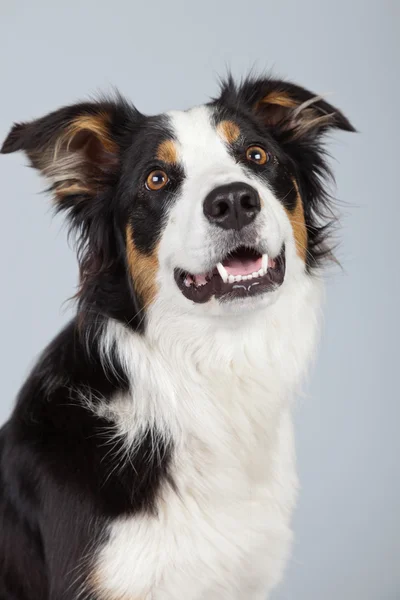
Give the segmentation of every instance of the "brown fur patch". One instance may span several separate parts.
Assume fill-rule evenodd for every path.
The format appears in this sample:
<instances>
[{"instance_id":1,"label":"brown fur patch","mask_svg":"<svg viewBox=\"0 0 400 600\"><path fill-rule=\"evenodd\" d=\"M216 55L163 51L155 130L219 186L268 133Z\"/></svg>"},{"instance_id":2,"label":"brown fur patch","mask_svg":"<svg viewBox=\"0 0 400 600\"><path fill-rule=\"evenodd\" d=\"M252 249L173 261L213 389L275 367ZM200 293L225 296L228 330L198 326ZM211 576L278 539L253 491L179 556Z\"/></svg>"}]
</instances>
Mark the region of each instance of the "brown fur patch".
<instances>
[{"instance_id":1,"label":"brown fur patch","mask_svg":"<svg viewBox=\"0 0 400 600\"><path fill-rule=\"evenodd\" d=\"M159 145L156 156L158 160L162 161L167 164L178 164L178 154L176 145L173 140L165 140Z\"/></svg>"},{"instance_id":2,"label":"brown fur patch","mask_svg":"<svg viewBox=\"0 0 400 600\"><path fill-rule=\"evenodd\" d=\"M28 153L34 166L43 171L43 174L51 180L57 198L61 199L74 194L93 194L96 190L90 177L97 162L113 166L118 160L117 155L118 147L111 139L109 135L109 119L107 114L98 114L96 115L83 115L73 120L57 138L38 150Z\"/></svg>"},{"instance_id":3,"label":"brown fur patch","mask_svg":"<svg viewBox=\"0 0 400 600\"><path fill-rule=\"evenodd\" d=\"M285 92L276 91L270 93L257 103L255 109L263 113L267 123L271 125L275 125L279 123L284 123L286 128L292 129L292 138L295 139L306 135L310 130L321 128L325 126L333 125L335 121L335 113L328 113L322 112L313 105L323 98L320 96L315 96L310 98L302 103L292 98ZM289 115L291 120L285 121Z\"/></svg>"},{"instance_id":4,"label":"brown fur patch","mask_svg":"<svg viewBox=\"0 0 400 600\"><path fill-rule=\"evenodd\" d=\"M127 260L135 288L144 303L145 306L149 305L154 300L157 290L156 276L158 269L158 259L155 249L151 255L144 254L138 250L134 243L132 226L128 224L126 231Z\"/></svg>"},{"instance_id":5,"label":"brown fur patch","mask_svg":"<svg viewBox=\"0 0 400 600\"><path fill-rule=\"evenodd\" d=\"M55 193L58 199L62 199L69 196L74 195L85 195L90 193L90 188L85 186L78 183L73 183L69 184L64 184L60 185L55 189Z\"/></svg>"},{"instance_id":6,"label":"brown fur patch","mask_svg":"<svg viewBox=\"0 0 400 600\"><path fill-rule=\"evenodd\" d=\"M295 109L299 104L285 92L277 90L278 91L271 92L266 96L256 103L255 108L263 117L267 125L274 126L284 121L291 110Z\"/></svg>"},{"instance_id":7,"label":"brown fur patch","mask_svg":"<svg viewBox=\"0 0 400 600\"><path fill-rule=\"evenodd\" d=\"M260 101L260 104L271 104L281 106L287 108L292 108L296 107L298 103L289 96L289 95L284 92L275 91L269 94Z\"/></svg>"},{"instance_id":8,"label":"brown fur patch","mask_svg":"<svg viewBox=\"0 0 400 600\"><path fill-rule=\"evenodd\" d=\"M303 204L297 183L294 179L292 179L294 187L296 191L297 199L296 205L293 211L285 209L293 230L297 253L304 262L306 261L308 237L304 214Z\"/></svg>"},{"instance_id":9,"label":"brown fur patch","mask_svg":"<svg viewBox=\"0 0 400 600\"><path fill-rule=\"evenodd\" d=\"M118 160L117 155L118 147L111 139L109 135L109 119L107 114L98 114L96 115L83 115L72 121L54 143L44 148L33 157L35 163L52 182L58 199L62 199L70 195L79 194L94 194L97 188L93 183L93 173L96 163L103 163L112 166Z\"/></svg>"},{"instance_id":10,"label":"brown fur patch","mask_svg":"<svg viewBox=\"0 0 400 600\"><path fill-rule=\"evenodd\" d=\"M238 139L240 135L240 128L234 121L224 120L219 123L217 127L217 132L223 139L226 143L231 144L235 143Z\"/></svg>"},{"instance_id":11,"label":"brown fur patch","mask_svg":"<svg viewBox=\"0 0 400 600\"><path fill-rule=\"evenodd\" d=\"M104 114L90 115L84 115L77 118L69 125L64 134L60 139L61 143L65 141L67 142L67 150L69 150L77 136L86 132L95 135L106 151L112 153L117 152L117 145L109 138L109 117L105 112Z\"/></svg>"}]
</instances>

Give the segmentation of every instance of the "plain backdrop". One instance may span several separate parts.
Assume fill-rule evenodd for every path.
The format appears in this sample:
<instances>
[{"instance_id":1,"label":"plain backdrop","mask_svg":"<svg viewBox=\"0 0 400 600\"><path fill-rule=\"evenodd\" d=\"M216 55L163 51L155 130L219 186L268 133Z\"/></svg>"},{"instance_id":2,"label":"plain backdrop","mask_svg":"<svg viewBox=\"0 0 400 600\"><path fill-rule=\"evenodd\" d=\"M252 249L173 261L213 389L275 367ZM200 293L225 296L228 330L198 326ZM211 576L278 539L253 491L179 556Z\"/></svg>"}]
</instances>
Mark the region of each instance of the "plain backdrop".
<instances>
[{"instance_id":1,"label":"plain backdrop","mask_svg":"<svg viewBox=\"0 0 400 600\"><path fill-rule=\"evenodd\" d=\"M202 103L217 92L217 78L230 68L235 76L271 68L318 93L331 93L328 99L342 109L361 133L335 135L330 144L342 214L341 244L338 254L344 268L328 275L324 330L319 355L304 396L297 402L296 423L299 467L302 490L294 522L296 545L284 582L274 596L275 600L398 600L400 596L400 522L399 265L399 78L400 0L275 1L212 0L190 1L76 0L61 3L54 0L0 0L0 136L3 140L13 121L29 119L115 85L144 112L151 113ZM60 219L52 217L49 198L40 193L44 185L33 170L25 168L26 159L20 154L0 157L1 205L0 265L1 373L0 421L7 419L17 391L36 355L71 315L72 306L64 301L75 293L77 266Z\"/></svg>"}]
</instances>

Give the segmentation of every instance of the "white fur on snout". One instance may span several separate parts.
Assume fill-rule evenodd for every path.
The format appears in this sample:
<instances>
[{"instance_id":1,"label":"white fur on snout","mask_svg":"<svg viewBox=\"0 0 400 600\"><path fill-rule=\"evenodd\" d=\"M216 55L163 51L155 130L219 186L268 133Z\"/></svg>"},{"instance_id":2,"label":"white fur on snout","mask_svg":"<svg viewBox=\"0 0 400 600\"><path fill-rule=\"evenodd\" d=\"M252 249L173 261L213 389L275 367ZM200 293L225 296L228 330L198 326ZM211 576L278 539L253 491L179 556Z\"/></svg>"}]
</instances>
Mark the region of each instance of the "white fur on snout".
<instances>
[{"instance_id":1,"label":"white fur on snout","mask_svg":"<svg viewBox=\"0 0 400 600\"><path fill-rule=\"evenodd\" d=\"M209 192L218 186L237 181L246 181L243 171L234 161L211 121L211 113L209 107L201 106L186 112L169 112L172 127L177 140L178 156L184 170L185 176L178 198L171 212L171 218L162 237L160 251L166 250L163 256L169 256L175 266L180 266L191 272L201 272L212 259L218 234L222 237L227 234L222 229L216 234L215 227L210 224L203 212L203 202Z\"/></svg>"}]
</instances>

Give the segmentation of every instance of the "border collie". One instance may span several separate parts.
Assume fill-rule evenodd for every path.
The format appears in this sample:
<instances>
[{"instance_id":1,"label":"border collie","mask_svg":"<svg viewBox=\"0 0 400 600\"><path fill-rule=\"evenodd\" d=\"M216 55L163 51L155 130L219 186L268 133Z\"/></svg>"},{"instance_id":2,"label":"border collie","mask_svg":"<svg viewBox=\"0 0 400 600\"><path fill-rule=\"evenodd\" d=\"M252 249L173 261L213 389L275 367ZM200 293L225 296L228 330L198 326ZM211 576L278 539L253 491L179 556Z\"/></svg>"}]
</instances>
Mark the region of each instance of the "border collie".
<instances>
[{"instance_id":1,"label":"border collie","mask_svg":"<svg viewBox=\"0 0 400 600\"><path fill-rule=\"evenodd\" d=\"M0 600L264 600L280 580L289 555L292 536L290 525L297 491L291 403L314 350L321 299L321 268L333 253L328 237L332 204L325 184L329 172L322 139L333 129L355 131L345 116L322 98L294 84L268 77L248 79L238 85L229 77L217 98L193 109L146 117L120 96L65 107L35 121L14 125L0 152L25 151L32 165L47 179L58 211L64 211L76 236L80 276L76 316L44 351L20 392L12 416L0 431Z\"/></svg>"}]
</instances>

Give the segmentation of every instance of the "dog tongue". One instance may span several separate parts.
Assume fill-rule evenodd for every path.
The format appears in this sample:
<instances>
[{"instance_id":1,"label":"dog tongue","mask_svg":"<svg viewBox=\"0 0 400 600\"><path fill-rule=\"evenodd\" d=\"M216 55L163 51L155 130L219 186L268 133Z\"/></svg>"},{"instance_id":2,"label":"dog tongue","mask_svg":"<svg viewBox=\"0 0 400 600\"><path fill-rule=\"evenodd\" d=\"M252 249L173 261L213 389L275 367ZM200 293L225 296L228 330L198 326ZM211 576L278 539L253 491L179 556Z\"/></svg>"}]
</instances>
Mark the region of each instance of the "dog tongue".
<instances>
[{"instance_id":1,"label":"dog tongue","mask_svg":"<svg viewBox=\"0 0 400 600\"><path fill-rule=\"evenodd\" d=\"M228 273L229 274L234 276L239 275L248 275L259 271L262 267L262 257L239 257L235 256L225 259L222 263Z\"/></svg>"}]
</instances>

